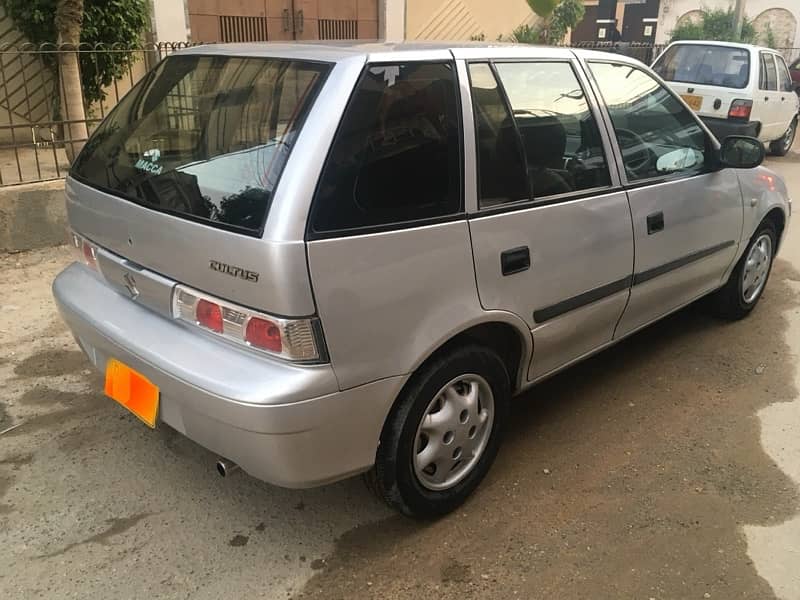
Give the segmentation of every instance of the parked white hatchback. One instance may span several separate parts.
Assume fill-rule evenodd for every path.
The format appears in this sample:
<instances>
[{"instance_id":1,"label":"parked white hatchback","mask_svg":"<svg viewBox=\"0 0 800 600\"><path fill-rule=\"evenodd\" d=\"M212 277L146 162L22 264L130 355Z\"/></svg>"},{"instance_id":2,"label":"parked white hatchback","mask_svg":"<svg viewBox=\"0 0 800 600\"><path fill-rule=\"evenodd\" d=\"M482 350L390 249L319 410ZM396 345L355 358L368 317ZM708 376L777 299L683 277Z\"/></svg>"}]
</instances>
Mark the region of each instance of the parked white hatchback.
<instances>
[{"instance_id":1,"label":"parked white hatchback","mask_svg":"<svg viewBox=\"0 0 800 600\"><path fill-rule=\"evenodd\" d=\"M791 77L783 56L777 51L764 47L726 42L700 41L681 41L670 44L654 62L653 68L704 122L720 141L729 135L745 135L755 137L766 144L772 154L784 156L791 147L796 133L800 101L794 92Z\"/></svg>"}]
</instances>

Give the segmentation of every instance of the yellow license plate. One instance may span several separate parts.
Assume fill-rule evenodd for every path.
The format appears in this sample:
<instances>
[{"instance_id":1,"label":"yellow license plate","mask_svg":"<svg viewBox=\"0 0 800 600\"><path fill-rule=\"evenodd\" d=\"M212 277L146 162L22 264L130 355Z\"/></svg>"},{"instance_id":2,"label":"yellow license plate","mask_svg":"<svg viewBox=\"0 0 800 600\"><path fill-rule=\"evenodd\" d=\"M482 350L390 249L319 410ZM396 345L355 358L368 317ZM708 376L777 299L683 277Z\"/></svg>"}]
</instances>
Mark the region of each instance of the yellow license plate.
<instances>
[{"instance_id":1,"label":"yellow license plate","mask_svg":"<svg viewBox=\"0 0 800 600\"><path fill-rule=\"evenodd\" d=\"M109 359L106 366L105 381L105 394L113 399L130 411L151 428L155 428L159 404L159 388L142 375L126 365L114 359Z\"/></svg>"},{"instance_id":2,"label":"yellow license plate","mask_svg":"<svg viewBox=\"0 0 800 600\"><path fill-rule=\"evenodd\" d=\"M702 105L702 96L687 94L681 95L681 97L687 104L691 109L695 111L699 111Z\"/></svg>"}]
</instances>

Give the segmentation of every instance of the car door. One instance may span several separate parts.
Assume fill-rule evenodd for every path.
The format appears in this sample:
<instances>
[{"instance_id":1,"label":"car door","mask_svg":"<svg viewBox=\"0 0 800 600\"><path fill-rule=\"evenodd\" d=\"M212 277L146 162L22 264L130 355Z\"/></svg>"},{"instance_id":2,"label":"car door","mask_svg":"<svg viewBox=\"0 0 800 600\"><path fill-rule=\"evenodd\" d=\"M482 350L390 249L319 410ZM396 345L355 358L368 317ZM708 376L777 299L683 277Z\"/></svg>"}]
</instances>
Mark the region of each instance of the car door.
<instances>
[{"instance_id":1,"label":"car door","mask_svg":"<svg viewBox=\"0 0 800 600\"><path fill-rule=\"evenodd\" d=\"M616 331L617 337L630 333L721 285L723 276L734 258L741 233L743 208L736 173L730 169L717 170L713 166L714 141L695 117L672 93L643 68L635 64L591 60L588 65L605 104L623 169L622 178L627 191L633 223L635 258L630 300Z\"/></svg>"},{"instance_id":2,"label":"car door","mask_svg":"<svg viewBox=\"0 0 800 600\"><path fill-rule=\"evenodd\" d=\"M787 66L782 56L774 53L773 57L775 61L778 81L777 84L780 101L780 120L782 131L781 135L786 132L793 119L797 116L798 110L798 98L794 91L790 74Z\"/></svg>"},{"instance_id":3,"label":"car door","mask_svg":"<svg viewBox=\"0 0 800 600\"><path fill-rule=\"evenodd\" d=\"M780 104L780 93L778 89L778 79L776 66L772 54L765 51L759 51L759 84L753 100L753 110L751 114L751 119L760 121L762 125L759 136L762 141L769 142L779 138L785 130L781 124L782 116Z\"/></svg>"},{"instance_id":4,"label":"car door","mask_svg":"<svg viewBox=\"0 0 800 600\"><path fill-rule=\"evenodd\" d=\"M524 318L532 330L534 353L528 377L539 378L611 341L614 328L627 302L633 263L633 245L628 205L614 169L609 169L610 145L598 126L597 104L572 56L567 51L557 50L565 58L550 60L470 62L466 67L470 83L477 167L477 204L469 219L479 296L484 309L506 309ZM475 189L475 182L467 180L467 189Z\"/></svg>"}]
</instances>

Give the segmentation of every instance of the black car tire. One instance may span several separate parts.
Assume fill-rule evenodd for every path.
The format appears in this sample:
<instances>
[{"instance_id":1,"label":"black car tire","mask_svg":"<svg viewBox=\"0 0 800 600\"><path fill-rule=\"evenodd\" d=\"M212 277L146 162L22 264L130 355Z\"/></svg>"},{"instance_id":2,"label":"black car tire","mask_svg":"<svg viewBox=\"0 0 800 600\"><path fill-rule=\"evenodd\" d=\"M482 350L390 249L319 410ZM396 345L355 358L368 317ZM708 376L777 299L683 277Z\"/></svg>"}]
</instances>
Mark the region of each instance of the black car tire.
<instances>
[{"instance_id":1,"label":"black car tire","mask_svg":"<svg viewBox=\"0 0 800 600\"><path fill-rule=\"evenodd\" d=\"M738 320L748 316L760 299L767 285L777 247L777 234L774 224L767 219L759 227L749 242L744 252L737 263L725 285L710 296L708 305L713 314L728 320ZM769 235L771 242L771 253L765 279L758 294L749 302L745 301L742 291L742 280L746 261L753 246L763 235Z\"/></svg>"},{"instance_id":2,"label":"black car tire","mask_svg":"<svg viewBox=\"0 0 800 600\"><path fill-rule=\"evenodd\" d=\"M404 388L386 420L381 436L374 467L365 476L366 483L379 498L404 515L417 518L437 517L453 511L473 492L487 473L497 454L507 419L511 393L509 377L505 364L496 352L484 346L471 344L447 351L425 363L412 377ZM494 414L487 440L478 460L461 480L448 489L434 491L421 484L414 468L414 455L418 428L432 401L447 383L465 374L478 374L491 388Z\"/></svg>"},{"instance_id":3,"label":"black car tire","mask_svg":"<svg viewBox=\"0 0 800 600\"><path fill-rule=\"evenodd\" d=\"M781 138L770 143L769 147L770 153L775 156L785 156L789 151L793 145L797 130L798 119L796 116L790 124L790 126Z\"/></svg>"}]
</instances>

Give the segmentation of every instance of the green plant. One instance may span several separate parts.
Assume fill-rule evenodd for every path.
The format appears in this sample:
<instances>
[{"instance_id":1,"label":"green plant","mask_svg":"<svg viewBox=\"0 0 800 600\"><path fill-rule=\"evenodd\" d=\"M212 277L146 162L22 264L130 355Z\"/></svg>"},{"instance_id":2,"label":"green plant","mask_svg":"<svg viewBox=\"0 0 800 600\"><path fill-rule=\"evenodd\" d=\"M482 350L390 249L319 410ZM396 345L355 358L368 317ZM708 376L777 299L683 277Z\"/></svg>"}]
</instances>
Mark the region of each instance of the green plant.
<instances>
[{"instance_id":1,"label":"green plant","mask_svg":"<svg viewBox=\"0 0 800 600\"><path fill-rule=\"evenodd\" d=\"M524 43L534 43L543 42L549 44L556 44L561 43L568 30L576 26L583 18L585 11L583 0L526 0L534 13L544 19L541 27L536 29L537 35L535 41ZM512 38L516 36L518 28L512 34Z\"/></svg>"},{"instance_id":2,"label":"green plant","mask_svg":"<svg viewBox=\"0 0 800 600\"><path fill-rule=\"evenodd\" d=\"M552 44L558 44L563 40L568 30L575 27L583 18L585 14L585 8L582 0L561 0L553 11L547 30L547 37L546 42Z\"/></svg>"},{"instance_id":3,"label":"green plant","mask_svg":"<svg viewBox=\"0 0 800 600\"><path fill-rule=\"evenodd\" d=\"M137 58L137 52L126 52L119 49L137 45L141 40L141 35L149 25L149 0L86 0L81 33L81 47L88 49L96 47L102 51L80 53L80 63L84 97L87 104L101 100L105 97L103 88L124 75ZM2 4L18 29L35 45L55 44L57 39L54 17L56 12L57 0L2 0ZM57 62L54 55L45 54L43 61L57 75ZM119 48L112 52L112 46Z\"/></svg>"},{"instance_id":4,"label":"green plant","mask_svg":"<svg viewBox=\"0 0 800 600\"><path fill-rule=\"evenodd\" d=\"M527 0L527 2L533 12L543 18L547 18L554 10L559 1L560 0Z\"/></svg>"},{"instance_id":5,"label":"green plant","mask_svg":"<svg viewBox=\"0 0 800 600\"><path fill-rule=\"evenodd\" d=\"M534 44L542 42L541 37L542 33L539 27L527 25L520 25L511 32L510 41L517 43Z\"/></svg>"},{"instance_id":6,"label":"green plant","mask_svg":"<svg viewBox=\"0 0 800 600\"><path fill-rule=\"evenodd\" d=\"M697 22L688 21L680 24L671 32L671 41L684 40L707 40L730 41L749 43L756 43L758 35L752 21L744 17L740 36L735 36L734 22L734 13L732 9L715 9L701 8L701 16Z\"/></svg>"}]
</instances>

